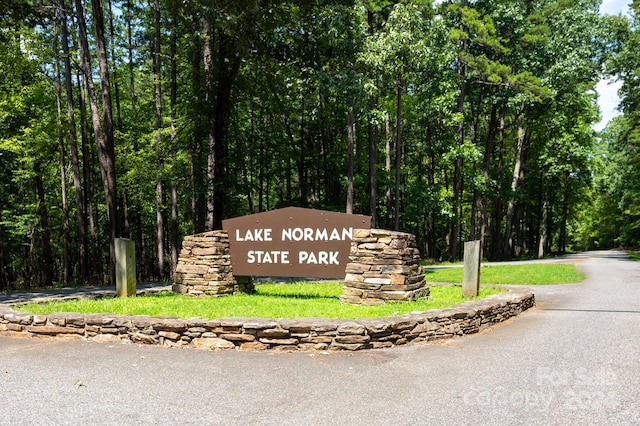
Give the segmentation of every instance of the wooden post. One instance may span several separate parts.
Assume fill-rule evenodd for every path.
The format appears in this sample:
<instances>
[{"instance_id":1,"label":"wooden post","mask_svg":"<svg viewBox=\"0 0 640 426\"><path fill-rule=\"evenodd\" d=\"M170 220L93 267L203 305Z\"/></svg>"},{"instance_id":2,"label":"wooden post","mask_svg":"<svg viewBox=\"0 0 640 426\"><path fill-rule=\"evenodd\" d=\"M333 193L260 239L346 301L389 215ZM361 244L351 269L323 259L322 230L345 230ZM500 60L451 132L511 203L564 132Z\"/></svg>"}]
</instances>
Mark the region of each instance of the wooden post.
<instances>
[{"instance_id":1,"label":"wooden post","mask_svg":"<svg viewBox=\"0 0 640 426\"><path fill-rule=\"evenodd\" d=\"M480 275L480 240L470 241L464 243L464 270L462 288L463 297L474 297L478 296Z\"/></svg>"},{"instance_id":2,"label":"wooden post","mask_svg":"<svg viewBox=\"0 0 640 426\"><path fill-rule=\"evenodd\" d=\"M128 297L136 295L136 275L135 252L135 244L132 240L121 238L117 238L115 241L116 267L116 291L118 297Z\"/></svg>"}]
</instances>

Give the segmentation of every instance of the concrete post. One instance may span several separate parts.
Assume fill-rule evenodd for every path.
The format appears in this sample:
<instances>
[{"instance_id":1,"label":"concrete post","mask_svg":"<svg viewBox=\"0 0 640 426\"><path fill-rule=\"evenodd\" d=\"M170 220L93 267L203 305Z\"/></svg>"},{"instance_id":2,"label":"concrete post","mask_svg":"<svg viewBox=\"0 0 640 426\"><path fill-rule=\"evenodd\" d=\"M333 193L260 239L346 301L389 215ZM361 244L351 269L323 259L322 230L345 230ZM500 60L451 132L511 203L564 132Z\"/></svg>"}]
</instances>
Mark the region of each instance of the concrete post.
<instances>
[{"instance_id":1,"label":"concrete post","mask_svg":"<svg viewBox=\"0 0 640 426\"><path fill-rule=\"evenodd\" d=\"M480 275L480 240L470 241L464 243L464 270L462 288L463 297L474 297L478 296Z\"/></svg>"},{"instance_id":2,"label":"concrete post","mask_svg":"<svg viewBox=\"0 0 640 426\"><path fill-rule=\"evenodd\" d=\"M116 291L118 297L127 297L136 295L136 275L135 252L135 244L133 240L122 238L117 238L115 242L116 264Z\"/></svg>"}]
</instances>

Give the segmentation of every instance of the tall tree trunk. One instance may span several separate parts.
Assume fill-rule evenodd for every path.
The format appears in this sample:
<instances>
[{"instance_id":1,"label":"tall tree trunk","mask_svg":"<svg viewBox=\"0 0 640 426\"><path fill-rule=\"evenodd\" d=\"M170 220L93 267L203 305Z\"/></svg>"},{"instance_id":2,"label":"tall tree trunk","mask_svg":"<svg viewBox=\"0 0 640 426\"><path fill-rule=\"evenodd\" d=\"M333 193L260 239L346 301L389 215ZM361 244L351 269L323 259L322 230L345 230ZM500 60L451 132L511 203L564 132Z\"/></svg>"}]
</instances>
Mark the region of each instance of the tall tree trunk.
<instances>
[{"instance_id":1,"label":"tall tree trunk","mask_svg":"<svg viewBox=\"0 0 640 426\"><path fill-rule=\"evenodd\" d=\"M66 172L66 157L63 138L60 134L59 141L60 169L61 187L61 194L62 210L63 224L62 228L63 238L62 279L64 283L70 283L72 278L72 271L70 249L70 235L69 210L67 197Z\"/></svg>"},{"instance_id":2,"label":"tall tree trunk","mask_svg":"<svg viewBox=\"0 0 640 426\"><path fill-rule=\"evenodd\" d=\"M545 253L546 242L547 236L547 224L549 205L548 199L549 191L549 187L545 183L542 199L541 213L539 231L539 236L537 254L537 258L542 258Z\"/></svg>"},{"instance_id":3,"label":"tall tree trunk","mask_svg":"<svg viewBox=\"0 0 640 426\"><path fill-rule=\"evenodd\" d=\"M7 262L5 258L4 241L4 235L3 228L0 224L0 291L8 288L10 280L9 275L9 271L7 266ZM0 204L0 223L2 223L2 207Z\"/></svg>"},{"instance_id":4,"label":"tall tree trunk","mask_svg":"<svg viewBox=\"0 0 640 426\"><path fill-rule=\"evenodd\" d=\"M229 214L229 188L230 182L228 178L228 150L227 131L229 115L231 108L231 97L233 84L239 70L243 58L236 48L237 41L227 35L222 31L216 31L210 17L205 17L203 25L203 33L209 35L204 50L204 59L205 73L207 77L207 105L214 105L213 114L209 114L208 131L208 152L207 170L209 185L208 210L207 225L208 229L221 229L223 219ZM216 46L216 60L212 57Z\"/></svg>"},{"instance_id":5,"label":"tall tree trunk","mask_svg":"<svg viewBox=\"0 0 640 426\"><path fill-rule=\"evenodd\" d=\"M401 175L402 153L402 95L404 88L402 73L398 75L397 90L396 128L395 159L395 195L394 218L394 230L398 231L400 227L399 225L400 217L400 197Z\"/></svg>"},{"instance_id":6,"label":"tall tree trunk","mask_svg":"<svg viewBox=\"0 0 640 426\"><path fill-rule=\"evenodd\" d=\"M243 164L243 175L246 186L246 193L250 215L256 213L254 179L255 175L254 170L254 160L255 158L253 150L249 148L250 143L242 144L242 148L247 154L247 162ZM252 102L249 107L250 111L250 125L249 123L250 132L248 141L256 141L255 120L256 122L255 110L255 106Z\"/></svg>"},{"instance_id":7,"label":"tall tree trunk","mask_svg":"<svg viewBox=\"0 0 640 426\"><path fill-rule=\"evenodd\" d=\"M54 277L54 270L49 221L45 198L45 194L43 182L41 161L37 160L34 163L34 169L37 197L38 204L37 211L40 221L41 229L42 259L42 266L43 280L40 284L48 287L52 284Z\"/></svg>"},{"instance_id":8,"label":"tall tree trunk","mask_svg":"<svg viewBox=\"0 0 640 426\"><path fill-rule=\"evenodd\" d=\"M230 181L228 175L228 138L227 131L231 106L231 98L233 85L242 63L242 54L236 50L236 42L220 35L218 45L218 73L220 77L217 82L215 117L215 155L214 216L214 229L222 229L222 220L228 216L230 209Z\"/></svg>"},{"instance_id":9,"label":"tall tree trunk","mask_svg":"<svg viewBox=\"0 0 640 426\"><path fill-rule=\"evenodd\" d=\"M191 205L193 220L193 227L192 232L197 233L202 232L206 229L207 207L207 188L205 171L206 167L205 159L207 158L206 150L203 146L204 136L203 131L206 127L203 122L202 117L203 111L207 110L202 102L203 96L202 70L203 48L201 39L200 18L195 12L191 20L192 47L191 56L191 67L192 73L191 77L193 101L190 113L194 124L193 129L191 152Z\"/></svg>"},{"instance_id":10,"label":"tall tree trunk","mask_svg":"<svg viewBox=\"0 0 640 426\"><path fill-rule=\"evenodd\" d=\"M140 191L135 184L131 187L125 182L122 189L124 202L123 204L124 228L123 233L126 238L130 237L131 233L132 223L135 227L135 234L134 238L136 249L136 259L143 259L145 254L143 248L143 236L141 207L137 197L130 197L131 192ZM124 15L127 29L128 75L129 73L129 95L131 106L131 131L133 138L133 148L134 152L138 152L138 132L137 125L138 121L137 100L137 95L135 81L135 74L136 68L134 60L133 30L132 19L134 15L133 5L131 0L127 0L127 13Z\"/></svg>"},{"instance_id":11,"label":"tall tree trunk","mask_svg":"<svg viewBox=\"0 0 640 426\"><path fill-rule=\"evenodd\" d=\"M469 220L469 241L474 241L479 239L480 230L478 228L478 211L481 210L481 199L476 188L473 188L472 194L471 209ZM476 171L474 166L474 173Z\"/></svg>"},{"instance_id":12,"label":"tall tree trunk","mask_svg":"<svg viewBox=\"0 0 640 426\"><path fill-rule=\"evenodd\" d=\"M118 129L123 130L120 96L120 80L118 76L119 68L116 62L116 55L115 51L116 39L114 21L114 14L112 4L112 0L107 0L109 24L110 53L112 76L113 88L115 100L116 124ZM118 226L120 236L126 238L130 238L130 229L128 197L128 189L125 183L121 189L121 212L119 215L119 221L121 222ZM116 133L114 133L114 144L119 143L116 139Z\"/></svg>"},{"instance_id":13,"label":"tall tree trunk","mask_svg":"<svg viewBox=\"0 0 640 426\"><path fill-rule=\"evenodd\" d=\"M72 269L70 251L70 235L69 210L67 196L66 156L65 142L63 133L62 118L62 100L61 75L59 65L58 28L57 21L54 21L54 48L55 56L54 65L56 77L55 88L56 96L58 141L60 161L61 195L63 227L62 228L63 238L62 279L65 284L71 282Z\"/></svg>"},{"instance_id":14,"label":"tall tree trunk","mask_svg":"<svg viewBox=\"0 0 640 426\"><path fill-rule=\"evenodd\" d=\"M307 156L305 140L305 97L304 94L301 98L300 117L300 131L299 150L298 173L298 177L300 193L300 201L306 204L308 200L307 181L307 162L306 160Z\"/></svg>"},{"instance_id":15,"label":"tall tree trunk","mask_svg":"<svg viewBox=\"0 0 640 426\"><path fill-rule=\"evenodd\" d=\"M211 21L211 17L206 16L203 22L203 32L205 39L203 50L204 73L206 77L206 84L205 101L208 120L207 135L207 179L208 183L207 208L207 230L211 231L215 229L214 219L216 206L213 187L216 185L215 178L215 164L216 160L215 151L216 147L215 132L215 117L212 107L214 103L215 96L214 63L213 53L215 44L215 31Z\"/></svg>"},{"instance_id":16,"label":"tall tree trunk","mask_svg":"<svg viewBox=\"0 0 640 426\"><path fill-rule=\"evenodd\" d=\"M67 7L65 0L61 0L60 6L61 20L61 36L63 55L64 72L67 114L68 130L70 147L71 167L75 196L78 258L79 262L79 282L87 282L89 278L87 264L88 260L87 245L86 219L83 196L81 175L78 151L78 139L76 129L73 87L68 36L67 17L66 13Z\"/></svg>"},{"instance_id":17,"label":"tall tree trunk","mask_svg":"<svg viewBox=\"0 0 640 426\"><path fill-rule=\"evenodd\" d=\"M458 255L459 221L461 220L459 213L461 208L461 204L462 172L461 174L462 166L462 158L456 158L454 162L453 188L452 207L454 214L451 224L448 239L450 247L449 254L451 259L456 259Z\"/></svg>"},{"instance_id":18,"label":"tall tree trunk","mask_svg":"<svg viewBox=\"0 0 640 426\"><path fill-rule=\"evenodd\" d=\"M371 116L368 121L369 160L369 209L371 217L371 228L378 228L377 209L377 134L378 127ZM372 39L376 29L376 16L372 10L367 9L367 14L368 34ZM379 100L377 97L371 99L368 103L368 110L371 115L377 108ZM373 67L370 71L369 79L375 80L376 76L376 72ZM390 198L390 191L388 195ZM388 125L388 117L387 122Z\"/></svg>"},{"instance_id":19,"label":"tall tree trunk","mask_svg":"<svg viewBox=\"0 0 640 426\"><path fill-rule=\"evenodd\" d=\"M348 111L347 128L348 149L347 156L347 189L346 212L348 214L353 214L354 187L353 185L354 169L354 155L355 133L355 122L353 114L353 108L349 107Z\"/></svg>"},{"instance_id":20,"label":"tall tree trunk","mask_svg":"<svg viewBox=\"0 0 640 426\"><path fill-rule=\"evenodd\" d=\"M376 229L377 225L377 149L377 125L371 120L369 120L368 127L369 155L369 210L371 218L371 227ZM373 101L369 106L369 110L372 111L374 107Z\"/></svg>"},{"instance_id":21,"label":"tall tree trunk","mask_svg":"<svg viewBox=\"0 0 640 426\"><path fill-rule=\"evenodd\" d=\"M113 83L115 95L117 125L120 130L122 127L121 113L120 96L120 91L118 75L117 76L118 69L116 65L115 47L115 33L113 15L112 0L108 0L109 20L109 33L111 42L110 49L111 58L113 66Z\"/></svg>"},{"instance_id":22,"label":"tall tree trunk","mask_svg":"<svg viewBox=\"0 0 640 426\"><path fill-rule=\"evenodd\" d=\"M156 179L156 217L157 249L157 266L158 276L161 280L165 278L164 241L164 229L163 206L164 197L161 177L157 176ZM158 167L165 167L161 159L158 163Z\"/></svg>"},{"instance_id":23,"label":"tall tree trunk","mask_svg":"<svg viewBox=\"0 0 640 426\"><path fill-rule=\"evenodd\" d=\"M332 169L332 164L329 160L329 153L336 147L330 142L334 140L334 136L332 131L333 127L326 129L324 125L321 129L320 139L322 171L322 190L324 193L323 202L325 205L329 205L331 201L330 188L331 177L333 176ZM319 122L325 122L331 118L325 116L326 105L330 103L324 96L321 104Z\"/></svg>"},{"instance_id":24,"label":"tall tree trunk","mask_svg":"<svg viewBox=\"0 0 640 426\"><path fill-rule=\"evenodd\" d=\"M265 144L261 141L258 152L259 157L258 164L259 195L258 198L258 211L260 212L264 211L264 195L268 192L268 188L269 187L265 188L265 178L268 173L266 169L266 163L267 157Z\"/></svg>"},{"instance_id":25,"label":"tall tree trunk","mask_svg":"<svg viewBox=\"0 0 640 426\"><path fill-rule=\"evenodd\" d=\"M159 0L154 0L154 39L152 56L154 84L155 112L155 121L154 128L156 135L156 212L157 254L157 263L158 277L162 280L165 276L164 222L163 213L164 198L162 181L164 166L164 155L162 143L162 99L161 76L161 57L160 4Z\"/></svg>"},{"instance_id":26,"label":"tall tree trunk","mask_svg":"<svg viewBox=\"0 0 640 426\"><path fill-rule=\"evenodd\" d=\"M107 208L107 216L109 231L110 277L109 281L113 284L115 283L115 241L117 230L116 190L113 137L113 129L111 117L108 71L106 63L106 52L104 36L104 29L101 4L101 0L92 0L98 50L103 99L104 127L101 122L97 98L92 76L91 65L84 10L81 0L76 0L76 5L78 18L81 65L86 81L93 126L97 145Z\"/></svg>"},{"instance_id":27,"label":"tall tree trunk","mask_svg":"<svg viewBox=\"0 0 640 426\"><path fill-rule=\"evenodd\" d=\"M289 202L292 198L293 188L293 167L292 156L287 156L285 162L285 169L286 191L286 198ZM336 200L339 192L339 188L336 192Z\"/></svg>"},{"instance_id":28,"label":"tall tree trunk","mask_svg":"<svg viewBox=\"0 0 640 426\"><path fill-rule=\"evenodd\" d=\"M123 206L122 210L123 220L123 226L122 233L125 238L131 238L131 223L135 222L135 248L136 259L143 259L144 254L143 247L142 223L140 207L134 197L130 197L131 189L126 182L122 186L122 192ZM133 8L131 0L127 0L126 5L127 13L124 14L127 31L128 68L129 80L129 95L131 106L131 117L133 141L133 148L134 152L138 152L138 143L137 130L135 130L135 123L137 123L137 99L135 81L135 68L133 56L133 35L132 24ZM119 127L121 118L119 95L119 91L116 86L116 101ZM111 10L111 0L109 0L109 6L111 13L111 31L113 37L113 14ZM142 271L136 270L137 276Z\"/></svg>"},{"instance_id":29,"label":"tall tree trunk","mask_svg":"<svg viewBox=\"0 0 640 426\"><path fill-rule=\"evenodd\" d=\"M228 154L227 137L227 126L231 103L231 90L241 62L241 58L238 52L235 52L235 40L231 39L222 32L215 30L209 18L204 21L204 33L209 35L204 51L205 71L207 78L207 104L214 106L212 113L209 113L207 170L209 184L208 211L207 225L209 229L222 229L222 219L228 215L229 205L229 194L227 170L227 158ZM213 61L213 53L217 45L217 60Z\"/></svg>"},{"instance_id":30,"label":"tall tree trunk","mask_svg":"<svg viewBox=\"0 0 640 426\"><path fill-rule=\"evenodd\" d=\"M98 154L107 207L107 218L109 230L109 280L113 285L115 281L115 242L117 227L115 173L113 138L113 125L111 121L111 106L108 71L106 65L106 53L104 39L104 27L102 17L102 6L100 0L92 0L93 7L100 68L100 76L102 81L103 109L105 126L100 122L100 112L95 88L93 84L89 46L87 39L87 28L81 0L76 0L76 6L78 17L78 35L81 67L86 81L94 133L98 147Z\"/></svg>"},{"instance_id":31,"label":"tall tree trunk","mask_svg":"<svg viewBox=\"0 0 640 426\"><path fill-rule=\"evenodd\" d=\"M103 122L104 128L104 136L98 150L103 176L103 181L105 188L108 224L110 241L110 271L111 283L115 285L115 240L118 235L117 192L115 162L115 149L110 80L107 57L107 50L104 32L104 24L102 0L92 0L92 11L96 36L96 42L99 71L101 82Z\"/></svg>"},{"instance_id":32,"label":"tall tree trunk","mask_svg":"<svg viewBox=\"0 0 640 426\"><path fill-rule=\"evenodd\" d=\"M388 112L385 115L385 173L387 180L387 182L391 182L391 140L392 140L390 124L390 118ZM388 183L385 194L386 216L385 220L387 228L391 228L391 213L392 209L391 200L391 187Z\"/></svg>"},{"instance_id":33,"label":"tall tree trunk","mask_svg":"<svg viewBox=\"0 0 640 426\"><path fill-rule=\"evenodd\" d=\"M309 176L310 194L310 198L309 200L312 207L316 204L319 198L318 195L317 181L318 167L317 161L315 160L316 156L315 149L316 145L312 132L308 132L308 136L306 140L307 146L306 150L310 158L314 160L310 162L310 167L307 167L308 172ZM358 145L356 142L356 157L358 150Z\"/></svg>"},{"instance_id":34,"label":"tall tree trunk","mask_svg":"<svg viewBox=\"0 0 640 426\"><path fill-rule=\"evenodd\" d=\"M483 160L483 169L484 187L482 192L480 210L481 218L479 239L481 251L485 250L486 231L488 224L488 198L490 174L491 161L494 149L498 123L497 114L497 108L495 104L492 106Z\"/></svg>"},{"instance_id":35,"label":"tall tree trunk","mask_svg":"<svg viewBox=\"0 0 640 426\"><path fill-rule=\"evenodd\" d=\"M514 227L515 207L515 199L517 190L522 178L521 174L523 163L525 148L525 130L522 122L523 120L522 116L519 116L518 123L516 149L514 157L515 158L512 176L512 180L510 188L511 192L507 206L504 245L504 253L508 256L513 255L515 231Z\"/></svg>"},{"instance_id":36,"label":"tall tree trunk","mask_svg":"<svg viewBox=\"0 0 640 426\"><path fill-rule=\"evenodd\" d=\"M454 216L451 225L448 239L450 246L450 258L454 259L458 258L459 225L461 218L459 214L461 210L462 184L462 159L457 155L454 164L452 208L454 212ZM464 121L466 89L465 85L466 73L466 69L463 56L467 49L468 45L467 40L460 40L460 51L457 58L457 72L459 80L459 87L457 107L457 111L461 117L458 127L458 146L464 145L465 129L465 121ZM467 7L469 1L463 0L463 7ZM463 25L463 31L468 29Z\"/></svg>"},{"instance_id":37,"label":"tall tree trunk","mask_svg":"<svg viewBox=\"0 0 640 426\"><path fill-rule=\"evenodd\" d=\"M439 255L437 248L437 239L435 233L435 222L436 222L434 209L430 208L427 211L427 218L425 222L425 236L426 234L425 250L424 257L430 259L436 259ZM433 188L435 184L436 166L436 156L433 152L430 157L428 176L428 184Z\"/></svg>"},{"instance_id":38,"label":"tall tree trunk","mask_svg":"<svg viewBox=\"0 0 640 426\"><path fill-rule=\"evenodd\" d=\"M570 193L569 189L570 181L570 174L567 172L564 177L564 186L562 206L560 225L560 230L558 244L558 251L561 253L566 253L567 233L567 229L568 209Z\"/></svg>"},{"instance_id":39,"label":"tall tree trunk","mask_svg":"<svg viewBox=\"0 0 640 426\"><path fill-rule=\"evenodd\" d=\"M171 17L170 62L171 69L170 86L171 136L172 158L172 170L176 168L177 161L178 147L176 123L177 119L177 39L177 31L178 27L176 23L178 10L175 4L171 9ZM173 174L171 184L170 237L170 278L174 280L178 259L178 195L176 178Z\"/></svg>"},{"instance_id":40,"label":"tall tree trunk","mask_svg":"<svg viewBox=\"0 0 640 426\"><path fill-rule=\"evenodd\" d=\"M132 0L127 0L127 13L126 17L127 33L128 66L129 72L129 83L130 97L132 109L132 117L133 123L136 123L137 113L136 105L137 103L137 98L135 82L135 67L133 55L133 26L131 20L134 14Z\"/></svg>"},{"instance_id":41,"label":"tall tree trunk","mask_svg":"<svg viewBox=\"0 0 640 426\"><path fill-rule=\"evenodd\" d=\"M78 28L78 45L80 60L80 67L82 74L84 86L80 93L86 89L94 136L98 147L104 144L103 140L104 136L97 103L97 98L93 81L86 26L84 11L81 0L75 0ZM85 171L85 192L87 199L87 209L89 216L90 233L92 245L92 264L95 272L99 273L101 264L98 260L97 244L96 217L93 209L90 174L90 158L88 144L89 129L88 129L86 116L84 114L85 108L84 99L81 95L80 99L82 115L83 149L83 168Z\"/></svg>"},{"instance_id":42,"label":"tall tree trunk","mask_svg":"<svg viewBox=\"0 0 640 426\"><path fill-rule=\"evenodd\" d=\"M98 260L99 255L98 253L96 223L96 217L93 205L92 176L91 164L89 148L89 127L86 113L87 109L85 98L85 91L88 92L86 80L80 72L77 75L79 111L80 110L82 150L82 168L84 176L83 185L84 198L83 201L84 210L88 218L88 230L90 242L90 247L87 258L92 260L88 263L87 274L95 276L101 274L102 269L101 264Z\"/></svg>"},{"instance_id":43,"label":"tall tree trunk","mask_svg":"<svg viewBox=\"0 0 640 426\"><path fill-rule=\"evenodd\" d=\"M503 208L503 199L501 187L497 192L496 199L494 205L493 235L492 240L494 246L493 251L493 259L502 260L504 255L503 253L502 234ZM497 176L502 176L504 168L505 116L505 110L501 109L499 113L498 131L499 147L498 162L496 172Z\"/></svg>"}]
</instances>

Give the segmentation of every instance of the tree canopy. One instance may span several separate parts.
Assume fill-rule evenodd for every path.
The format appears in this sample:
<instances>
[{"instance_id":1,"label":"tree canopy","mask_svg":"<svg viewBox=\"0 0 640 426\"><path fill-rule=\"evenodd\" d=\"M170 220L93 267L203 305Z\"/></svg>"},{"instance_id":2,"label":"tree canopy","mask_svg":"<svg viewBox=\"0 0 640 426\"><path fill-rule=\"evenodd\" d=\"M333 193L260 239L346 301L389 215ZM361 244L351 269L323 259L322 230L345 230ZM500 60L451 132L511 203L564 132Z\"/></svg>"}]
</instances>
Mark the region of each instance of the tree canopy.
<instances>
[{"instance_id":1,"label":"tree canopy","mask_svg":"<svg viewBox=\"0 0 640 426\"><path fill-rule=\"evenodd\" d=\"M183 235L219 228L223 219L292 205L372 215L376 227L400 230L416 234L423 258L437 260L460 259L462 242L480 238L485 259L497 260L600 246L640 244L639 91L639 1L633 1L631 16L600 16L597 0L468 1L388 0L297 1L151 0L5 0L0 19L0 288L91 282L108 283L112 278L114 237L127 237L136 241L140 280L171 279ZM591 127L599 118L595 86L604 75L621 79L622 115L599 135Z\"/></svg>"}]
</instances>

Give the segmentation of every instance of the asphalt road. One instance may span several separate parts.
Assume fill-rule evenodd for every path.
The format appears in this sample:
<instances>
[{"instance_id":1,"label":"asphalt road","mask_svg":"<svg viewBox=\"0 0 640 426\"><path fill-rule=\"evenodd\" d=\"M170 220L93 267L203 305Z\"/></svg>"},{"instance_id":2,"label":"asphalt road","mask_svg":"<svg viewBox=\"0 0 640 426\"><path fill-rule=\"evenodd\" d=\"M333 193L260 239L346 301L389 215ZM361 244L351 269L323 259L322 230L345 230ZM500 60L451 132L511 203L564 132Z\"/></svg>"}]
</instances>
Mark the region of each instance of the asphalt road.
<instances>
[{"instance_id":1,"label":"asphalt road","mask_svg":"<svg viewBox=\"0 0 640 426\"><path fill-rule=\"evenodd\" d=\"M581 284L557 286L535 286L537 307L497 327L476 335L436 343L414 344L396 348L356 352L301 353L217 352L47 339L0 338L0 425L226 425L230 424L317 425L354 424L379 425L433 424L438 425L531 424L640 425L640 263L631 262L620 252L589 252L573 259L589 278Z\"/></svg>"}]
</instances>

